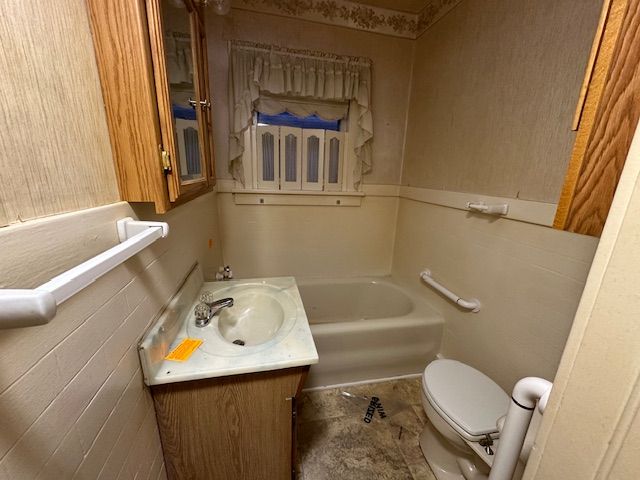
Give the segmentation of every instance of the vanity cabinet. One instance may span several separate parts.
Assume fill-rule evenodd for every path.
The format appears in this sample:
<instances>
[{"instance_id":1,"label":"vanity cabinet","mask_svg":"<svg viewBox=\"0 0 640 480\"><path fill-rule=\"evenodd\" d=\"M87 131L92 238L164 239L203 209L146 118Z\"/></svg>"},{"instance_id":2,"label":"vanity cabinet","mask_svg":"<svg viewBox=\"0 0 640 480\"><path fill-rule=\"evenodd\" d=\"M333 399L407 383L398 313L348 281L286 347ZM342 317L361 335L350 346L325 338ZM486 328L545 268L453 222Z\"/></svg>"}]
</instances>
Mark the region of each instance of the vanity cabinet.
<instances>
[{"instance_id":1,"label":"vanity cabinet","mask_svg":"<svg viewBox=\"0 0 640 480\"><path fill-rule=\"evenodd\" d=\"M193 0L87 0L97 62L121 198L130 202L154 202L157 213L163 213L175 206L210 190L215 181L211 124L211 100L209 93L205 31L202 6Z\"/></svg>"},{"instance_id":2,"label":"vanity cabinet","mask_svg":"<svg viewBox=\"0 0 640 480\"><path fill-rule=\"evenodd\" d=\"M309 367L305 366L279 370L158 385L151 387L163 449L168 479L227 480L231 479L254 480L288 480L295 477L296 399L299 395Z\"/></svg>"}]
</instances>

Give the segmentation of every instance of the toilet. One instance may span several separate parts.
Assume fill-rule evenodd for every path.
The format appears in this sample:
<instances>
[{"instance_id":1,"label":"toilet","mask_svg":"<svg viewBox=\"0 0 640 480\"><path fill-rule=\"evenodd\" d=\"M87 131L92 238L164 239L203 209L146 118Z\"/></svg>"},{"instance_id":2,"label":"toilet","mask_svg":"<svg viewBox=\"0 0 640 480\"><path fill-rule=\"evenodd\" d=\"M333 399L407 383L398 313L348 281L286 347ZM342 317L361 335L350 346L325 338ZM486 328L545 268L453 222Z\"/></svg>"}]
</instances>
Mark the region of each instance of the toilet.
<instances>
[{"instance_id":1,"label":"toilet","mask_svg":"<svg viewBox=\"0 0 640 480\"><path fill-rule=\"evenodd\" d=\"M424 371L422 379L422 404L429 420L420 437L420 445L426 459L438 480L472 480L476 478L485 478L495 457L495 452L499 447L499 422L506 415L510 402L510 397L492 380L481 372L461 362L448 359L439 359L430 363ZM487 452L479 442L490 437L493 443L490 447L493 455ZM522 468L518 468L514 479L521 475Z\"/></svg>"}]
</instances>

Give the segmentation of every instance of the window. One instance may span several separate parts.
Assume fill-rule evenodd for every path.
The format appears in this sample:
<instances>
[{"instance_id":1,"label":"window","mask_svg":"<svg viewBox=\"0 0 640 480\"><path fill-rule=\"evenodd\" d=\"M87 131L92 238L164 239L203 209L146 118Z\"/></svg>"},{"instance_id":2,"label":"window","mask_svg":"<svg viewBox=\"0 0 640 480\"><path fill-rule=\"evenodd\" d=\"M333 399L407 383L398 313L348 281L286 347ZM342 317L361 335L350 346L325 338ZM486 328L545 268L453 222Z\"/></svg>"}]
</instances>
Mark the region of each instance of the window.
<instances>
[{"instance_id":1,"label":"window","mask_svg":"<svg viewBox=\"0 0 640 480\"><path fill-rule=\"evenodd\" d=\"M372 76L370 59L335 54L328 52L301 50L241 41L231 41L229 47L229 77L228 88L230 108L229 115L229 171L244 189L275 188L279 190L326 191L358 191L364 173L370 171L373 133L373 113L371 109ZM264 136L266 127L274 128L268 132L274 137ZM325 119L335 119L328 125ZM262 163L266 159L268 163L266 167Z\"/></svg>"},{"instance_id":2,"label":"window","mask_svg":"<svg viewBox=\"0 0 640 480\"><path fill-rule=\"evenodd\" d=\"M302 117L287 113L272 115L258 113L256 117L256 126L245 141L251 144L251 148L245 150L245 156L250 155L254 168L255 179L254 186L260 190L342 191L345 165L344 154L345 132L340 132L341 120L325 120L315 115Z\"/></svg>"}]
</instances>

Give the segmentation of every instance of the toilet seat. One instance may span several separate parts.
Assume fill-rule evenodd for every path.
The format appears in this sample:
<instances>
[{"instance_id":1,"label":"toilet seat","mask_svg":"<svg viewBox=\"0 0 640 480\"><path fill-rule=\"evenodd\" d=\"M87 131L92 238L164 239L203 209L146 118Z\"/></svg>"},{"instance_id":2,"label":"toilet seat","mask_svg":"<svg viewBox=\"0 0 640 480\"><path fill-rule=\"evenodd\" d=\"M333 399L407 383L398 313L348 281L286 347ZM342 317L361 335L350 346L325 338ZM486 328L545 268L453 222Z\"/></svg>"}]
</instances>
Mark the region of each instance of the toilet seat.
<instances>
[{"instance_id":1,"label":"toilet seat","mask_svg":"<svg viewBox=\"0 0 640 480\"><path fill-rule=\"evenodd\" d=\"M496 426L496 420L506 414L510 403L509 396L494 382L487 376L475 369L463 363L453 360L444 359L432 361L423 372L423 391L429 402L445 421L464 438L470 441L479 441L488 434L497 439L498 430Z\"/></svg>"}]
</instances>

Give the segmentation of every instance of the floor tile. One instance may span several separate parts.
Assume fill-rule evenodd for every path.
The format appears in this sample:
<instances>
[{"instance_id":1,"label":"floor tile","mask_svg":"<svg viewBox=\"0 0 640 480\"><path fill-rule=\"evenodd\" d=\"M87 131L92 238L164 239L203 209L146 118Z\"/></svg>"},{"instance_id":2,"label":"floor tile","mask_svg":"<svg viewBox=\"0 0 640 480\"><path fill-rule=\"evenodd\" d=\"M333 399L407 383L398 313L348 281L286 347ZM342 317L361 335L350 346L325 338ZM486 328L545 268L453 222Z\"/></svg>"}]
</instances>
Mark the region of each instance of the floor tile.
<instances>
[{"instance_id":1,"label":"floor tile","mask_svg":"<svg viewBox=\"0 0 640 480\"><path fill-rule=\"evenodd\" d=\"M418 405L414 405L413 408L414 411L418 417L422 425L424 425L428 420L422 404Z\"/></svg>"},{"instance_id":2,"label":"floor tile","mask_svg":"<svg viewBox=\"0 0 640 480\"><path fill-rule=\"evenodd\" d=\"M386 429L377 428L367 424L358 418L346 418L322 420L307 423L301 429L299 441L300 454L305 480L361 479L400 480L411 479L412 475L397 445Z\"/></svg>"},{"instance_id":3,"label":"floor tile","mask_svg":"<svg viewBox=\"0 0 640 480\"><path fill-rule=\"evenodd\" d=\"M421 404L421 383L419 378L414 378L305 392L300 400L299 409L298 468L299 480L352 479L385 479L430 480L435 479L422 454L419 444L419 436L426 420ZM374 396L379 398L385 414L383 419L377 410L369 424L363 421L369 403Z\"/></svg>"},{"instance_id":4,"label":"floor tile","mask_svg":"<svg viewBox=\"0 0 640 480\"><path fill-rule=\"evenodd\" d=\"M400 386L404 391L406 395L405 396L406 401L414 405L421 405L422 401L421 399L422 393L422 384L421 377L415 377L417 378L408 379L404 381L400 382Z\"/></svg>"},{"instance_id":5,"label":"floor tile","mask_svg":"<svg viewBox=\"0 0 640 480\"><path fill-rule=\"evenodd\" d=\"M300 416L299 421L301 424L306 422L327 419L342 417L348 415L348 403L341 397L338 388L318 391L308 392L304 393L298 406Z\"/></svg>"},{"instance_id":6,"label":"floor tile","mask_svg":"<svg viewBox=\"0 0 640 480\"><path fill-rule=\"evenodd\" d=\"M436 480L435 476L429 467L425 462L424 464L409 465L409 468L412 475L413 480Z\"/></svg>"}]
</instances>

